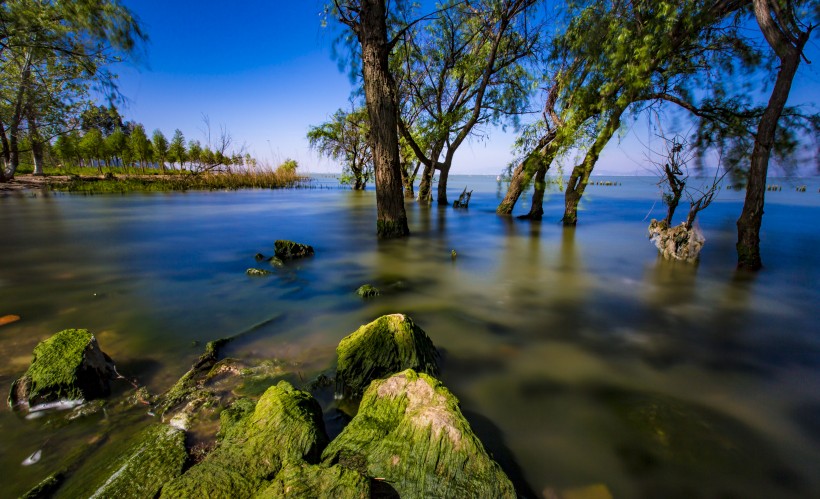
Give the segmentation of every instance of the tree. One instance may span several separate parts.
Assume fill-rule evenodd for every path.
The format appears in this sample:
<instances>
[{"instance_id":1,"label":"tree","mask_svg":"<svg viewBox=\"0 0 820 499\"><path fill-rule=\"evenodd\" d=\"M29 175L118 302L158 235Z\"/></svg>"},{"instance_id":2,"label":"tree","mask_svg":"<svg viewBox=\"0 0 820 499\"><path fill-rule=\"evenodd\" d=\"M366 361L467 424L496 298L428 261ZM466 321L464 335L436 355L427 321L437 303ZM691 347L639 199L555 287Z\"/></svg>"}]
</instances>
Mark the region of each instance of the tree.
<instances>
[{"instance_id":1,"label":"tree","mask_svg":"<svg viewBox=\"0 0 820 499\"><path fill-rule=\"evenodd\" d=\"M388 39L386 0L334 0L334 13L339 21L350 29L358 41L365 97L370 123L370 138L375 174L377 206L377 237L384 239L398 238L408 236L409 232L402 191L398 137L398 112L394 81L389 66L389 56L398 38Z\"/></svg>"},{"instance_id":2,"label":"tree","mask_svg":"<svg viewBox=\"0 0 820 499\"><path fill-rule=\"evenodd\" d=\"M11 0L0 3L0 67L4 77L0 95L5 105L0 106L0 145L2 149L3 166L0 170L0 182L12 178L19 163L19 143L24 132L23 121L27 121L35 146L33 152L37 157L40 146L51 139L42 135L43 128L53 137L65 132L71 117L77 112L79 102L87 97L92 87L105 92L116 92L115 78L108 68L112 64L134 54L137 47L145 38L138 23L129 11L115 0L77 0L70 2L51 0Z\"/></svg>"},{"instance_id":3,"label":"tree","mask_svg":"<svg viewBox=\"0 0 820 499\"><path fill-rule=\"evenodd\" d=\"M354 190L363 190L373 174L372 168L372 152L367 140L368 134L368 118L366 110L361 107L348 112L341 109L337 110L328 122L310 128L307 135L311 148L332 159L343 163L343 181L352 182Z\"/></svg>"},{"instance_id":4,"label":"tree","mask_svg":"<svg viewBox=\"0 0 820 499\"><path fill-rule=\"evenodd\" d=\"M143 125L139 124L133 128L128 139L128 148L131 153L131 157L139 162L143 174L145 174L145 166L152 156L152 146L146 135Z\"/></svg>"},{"instance_id":5,"label":"tree","mask_svg":"<svg viewBox=\"0 0 820 499\"><path fill-rule=\"evenodd\" d=\"M198 140L194 140L188 144L188 148L187 157L191 164L191 170L198 169L201 161L203 152L201 144Z\"/></svg>"},{"instance_id":6,"label":"tree","mask_svg":"<svg viewBox=\"0 0 820 499\"><path fill-rule=\"evenodd\" d=\"M118 127L109 135L105 139L105 149L111 157L112 155L115 165L119 159L121 167L125 163L124 158L124 154L127 147L127 138L122 129Z\"/></svg>"},{"instance_id":7,"label":"tree","mask_svg":"<svg viewBox=\"0 0 820 499\"><path fill-rule=\"evenodd\" d=\"M158 129L155 129L152 135L152 143L155 159L159 162L162 174L165 174L165 163L169 150L169 145L167 140L163 133Z\"/></svg>"},{"instance_id":8,"label":"tree","mask_svg":"<svg viewBox=\"0 0 820 499\"><path fill-rule=\"evenodd\" d=\"M186 150L186 144L184 136L181 130L176 129L171 141L168 152L168 158L172 165L176 162L178 162L181 170L187 157Z\"/></svg>"},{"instance_id":9,"label":"tree","mask_svg":"<svg viewBox=\"0 0 820 499\"><path fill-rule=\"evenodd\" d=\"M88 161L89 165L93 166L95 161L100 174L102 174L102 161L105 156L104 146L106 145L100 129L93 128L86 132L79 143L79 147L82 154Z\"/></svg>"},{"instance_id":10,"label":"tree","mask_svg":"<svg viewBox=\"0 0 820 499\"><path fill-rule=\"evenodd\" d=\"M529 76L521 62L530 55L537 38L529 28L528 13L536 0L504 0L473 2L450 2L436 20L422 29L406 30L395 64L399 78L399 94L403 104L402 117L399 123L401 134L424 166L419 192L420 200L430 200L433 171L439 169L438 200L439 205L449 205L446 193L449 173L457 148L483 124L496 124L522 113L529 94ZM420 133L429 148L422 148L416 139ZM406 121L415 121L416 135Z\"/></svg>"},{"instance_id":11,"label":"tree","mask_svg":"<svg viewBox=\"0 0 820 499\"><path fill-rule=\"evenodd\" d=\"M758 270L762 266L759 234L762 221L765 196L765 187L769 160L774 143L779 121L788 99L792 83L803 55L804 48L810 37L815 25L802 22L798 17L796 10L796 2L791 0L753 0L753 7L755 18L767 42L771 47L780 63L774 86L767 105L760 119L755 136L748 177L745 200L741 215L737 222L738 232L737 251L739 268L750 270Z\"/></svg>"},{"instance_id":12,"label":"tree","mask_svg":"<svg viewBox=\"0 0 820 499\"><path fill-rule=\"evenodd\" d=\"M73 136L70 134L65 134L60 136L59 136L54 145L54 151L56 155L62 163L63 168L68 169L70 162L74 160L76 156L77 145L74 140Z\"/></svg>"}]
</instances>

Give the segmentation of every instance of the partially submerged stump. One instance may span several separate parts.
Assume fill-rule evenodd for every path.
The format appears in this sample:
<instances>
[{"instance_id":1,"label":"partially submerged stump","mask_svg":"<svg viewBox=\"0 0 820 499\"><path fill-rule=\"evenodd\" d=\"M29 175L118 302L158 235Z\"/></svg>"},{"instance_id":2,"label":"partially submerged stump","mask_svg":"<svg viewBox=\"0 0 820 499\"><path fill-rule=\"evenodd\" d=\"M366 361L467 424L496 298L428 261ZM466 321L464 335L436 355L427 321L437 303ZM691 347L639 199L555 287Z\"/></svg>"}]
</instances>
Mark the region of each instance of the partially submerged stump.
<instances>
[{"instance_id":1,"label":"partially submerged stump","mask_svg":"<svg viewBox=\"0 0 820 499\"><path fill-rule=\"evenodd\" d=\"M408 317L400 313L383 316L368 324L364 325L348 336L341 340L337 348L337 371L336 378L338 391L356 396L362 393L372 380L388 376L409 368L435 376L438 371L438 352L427 334Z\"/></svg>"},{"instance_id":2,"label":"partially submerged stump","mask_svg":"<svg viewBox=\"0 0 820 499\"><path fill-rule=\"evenodd\" d=\"M369 298L377 296L380 294L379 290L373 286L369 284L364 284L358 288L356 292L359 297L364 298Z\"/></svg>"},{"instance_id":3,"label":"partially submerged stump","mask_svg":"<svg viewBox=\"0 0 820 499\"><path fill-rule=\"evenodd\" d=\"M471 196L473 191L468 191L466 186L463 191L459 196L457 200L453 202L453 208L461 208L465 209L468 208Z\"/></svg>"},{"instance_id":4,"label":"partially submerged stump","mask_svg":"<svg viewBox=\"0 0 820 499\"><path fill-rule=\"evenodd\" d=\"M309 393L294 389L288 382L283 381L269 388L253 408L246 404L234 404L236 408L224 411L220 418L222 439L218 447L201 462L190 468L186 473L163 488L161 497L250 497L268 485L267 480L277 475L288 462L316 463L327 441L320 406Z\"/></svg>"},{"instance_id":5,"label":"partially submerged stump","mask_svg":"<svg viewBox=\"0 0 820 499\"><path fill-rule=\"evenodd\" d=\"M659 221L654 219L650 223L649 230L649 237L664 258L672 260L677 260L689 262L693 262L698 259L703 246L705 242L705 238L700 230L694 227L690 228L684 223L670 228L664 220Z\"/></svg>"},{"instance_id":6,"label":"partially submerged stump","mask_svg":"<svg viewBox=\"0 0 820 499\"><path fill-rule=\"evenodd\" d=\"M340 435L329 444L322 456L325 463L346 465L372 477L377 477L392 486L400 497L516 497L514 487L497 463L492 460L460 411L457 398L437 380L427 375L407 370L386 379L374 381L364 394L358 413Z\"/></svg>"},{"instance_id":7,"label":"partially submerged stump","mask_svg":"<svg viewBox=\"0 0 820 499\"><path fill-rule=\"evenodd\" d=\"M35 348L32 362L25 374L12 384L8 402L11 407L27 409L33 406L64 401L90 400L110 395L110 380L117 376L115 367L111 358L101 350L94 336L87 329L66 329L39 343Z\"/></svg>"},{"instance_id":8,"label":"partially submerged stump","mask_svg":"<svg viewBox=\"0 0 820 499\"><path fill-rule=\"evenodd\" d=\"M312 246L298 243L287 240L276 240L274 244L276 257L282 260L289 260L302 258L314 255L314 250Z\"/></svg>"}]
</instances>

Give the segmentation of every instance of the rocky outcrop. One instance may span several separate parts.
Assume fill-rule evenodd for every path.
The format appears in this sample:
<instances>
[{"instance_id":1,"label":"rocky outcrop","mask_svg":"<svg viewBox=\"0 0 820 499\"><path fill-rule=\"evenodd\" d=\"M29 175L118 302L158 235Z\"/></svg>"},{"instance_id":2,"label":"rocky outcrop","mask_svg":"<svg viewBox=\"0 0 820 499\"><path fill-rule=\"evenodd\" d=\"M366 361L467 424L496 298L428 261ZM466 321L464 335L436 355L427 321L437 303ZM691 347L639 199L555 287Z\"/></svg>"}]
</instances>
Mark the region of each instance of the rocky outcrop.
<instances>
[{"instance_id":1,"label":"rocky outcrop","mask_svg":"<svg viewBox=\"0 0 820 499\"><path fill-rule=\"evenodd\" d=\"M438 373L438 352L427 334L408 317L401 313L383 316L368 324L364 325L348 336L341 340L337 348L337 370L336 379L338 391L356 396L361 394L373 380L388 376L406 369L411 369L433 375Z\"/></svg>"},{"instance_id":2,"label":"rocky outcrop","mask_svg":"<svg viewBox=\"0 0 820 499\"><path fill-rule=\"evenodd\" d=\"M269 485L267 481L278 474L286 462L316 464L327 441L320 407L310 394L296 389L287 382L283 381L266 391L252 410L245 404L236 404L221 415L221 440L217 448L183 475L163 488L161 497L169 498L194 497L229 497L236 498L249 497Z\"/></svg>"},{"instance_id":3,"label":"rocky outcrop","mask_svg":"<svg viewBox=\"0 0 820 499\"><path fill-rule=\"evenodd\" d=\"M68 329L57 333L35 346L32 362L25 374L13 383L8 401L12 408L28 409L33 406L52 403L62 400L88 400L105 397L110 394L110 380L117 376L113 361L100 348L93 334L84 329Z\"/></svg>"},{"instance_id":4,"label":"rocky outcrop","mask_svg":"<svg viewBox=\"0 0 820 499\"><path fill-rule=\"evenodd\" d=\"M492 460L460 411L457 398L437 380L425 374L407 370L386 379L374 381L365 392L357 414L337 438L328 445L322 456L325 464L341 464L368 476L377 477L390 485L402 497L414 498L433 497L515 497L514 487L496 462Z\"/></svg>"},{"instance_id":5,"label":"rocky outcrop","mask_svg":"<svg viewBox=\"0 0 820 499\"><path fill-rule=\"evenodd\" d=\"M364 298L369 298L377 296L380 294L379 290L373 286L369 284L364 284L358 288L356 292L359 297Z\"/></svg>"},{"instance_id":6,"label":"rocky outcrop","mask_svg":"<svg viewBox=\"0 0 820 499\"><path fill-rule=\"evenodd\" d=\"M677 260L689 262L693 262L698 259L705 241L703 234L697 227L687 228L685 223L673 227L669 227L664 220L659 221L654 219L650 223L649 230L649 237L664 258L672 260Z\"/></svg>"},{"instance_id":7,"label":"rocky outcrop","mask_svg":"<svg viewBox=\"0 0 820 499\"><path fill-rule=\"evenodd\" d=\"M314 255L314 250L312 246L307 245L287 240L276 240L274 244L275 253L275 257L284 261L289 260L302 258Z\"/></svg>"}]
</instances>

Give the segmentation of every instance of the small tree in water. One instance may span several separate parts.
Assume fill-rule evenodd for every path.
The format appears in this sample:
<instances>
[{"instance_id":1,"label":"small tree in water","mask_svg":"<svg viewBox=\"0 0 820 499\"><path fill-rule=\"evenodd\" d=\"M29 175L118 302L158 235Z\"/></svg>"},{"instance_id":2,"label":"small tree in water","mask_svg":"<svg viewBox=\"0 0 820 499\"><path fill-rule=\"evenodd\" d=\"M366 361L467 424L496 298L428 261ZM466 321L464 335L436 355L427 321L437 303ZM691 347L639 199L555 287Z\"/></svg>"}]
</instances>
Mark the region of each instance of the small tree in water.
<instances>
[{"instance_id":1,"label":"small tree in water","mask_svg":"<svg viewBox=\"0 0 820 499\"><path fill-rule=\"evenodd\" d=\"M666 259L693 261L698 259L705 240L702 232L693 226L698 214L711 204L726 173L720 174L719 168L712 180L698 188L686 188L689 177L687 163L693 156L686 140L676 136L672 140L664 138L667 144L667 159L662 165L657 164L661 179L658 185L664 187L662 198L667 207L666 219L660 221L653 219L649 227L649 237ZM690 207L686 221L677 226L672 225L673 216L683 195L689 199Z\"/></svg>"}]
</instances>

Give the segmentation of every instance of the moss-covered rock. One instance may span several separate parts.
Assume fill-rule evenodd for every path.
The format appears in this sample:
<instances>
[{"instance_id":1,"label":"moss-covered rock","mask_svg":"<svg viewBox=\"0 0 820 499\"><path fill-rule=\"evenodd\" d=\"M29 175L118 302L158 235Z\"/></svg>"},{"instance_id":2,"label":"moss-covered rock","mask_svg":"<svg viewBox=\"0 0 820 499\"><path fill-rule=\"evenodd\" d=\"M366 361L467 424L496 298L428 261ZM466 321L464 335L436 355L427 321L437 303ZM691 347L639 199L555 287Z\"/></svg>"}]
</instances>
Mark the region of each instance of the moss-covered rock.
<instances>
[{"instance_id":1,"label":"moss-covered rock","mask_svg":"<svg viewBox=\"0 0 820 499\"><path fill-rule=\"evenodd\" d=\"M276 476L268 487L254 497L258 499L268 499L290 497L308 499L323 499L327 498L342 499L369 499L371 495L370 479L356 471L338 465L327 467L319 465L298 464L291 464L284 467Z\"/></svg>"},{"instance_id":2,"label":"moss-covered rock","mask_svg":"<svg viewBox=\"0 0 820 499\"><path fill-rule=\"evenodd\" d=\"M438 371L438 353L428 335L408 317L401 313L383 316L368 324L364 325L348 336L341 340L337 348L337 390L354 395L360 395L372 380L388 376L409 368L419 372L436 375Z\"/></svg>"},{"instance_id":3,"label":"moss-covered rock","mask_svg":"<svg viewBox=\"0 0 820 499\"><path fill-rule=\"evenodd\" d=\"M52 402L64 399L72 400L83 399L89 400L108 396L110 392L110 380L116 376L116 369L110 357L101 351L93 334L84 329L68 329L57 333L35 346L32 363L24 375L13 383L8 400L10 407L26 409L30 406Z\"/></svg>"},{"instance_id":4,"label":"moss-covered rock","mask_svg":"<svg viewBox=\"0 0 820 499\"><path fill-rule=\"evenodd\" d=\"M149 497L156 497L163 485L181 474L188 456L185 445L185 432L165 424L152 424L121 445L110 445L90 458L89 462L77 470L71 481L57 491L56 497L130 498Z\"/></svg>"},{"instance_id":5,"label":"moss-covered rock","mask_svg":"<svg viewBox=\"0 0 820 499\"><path fill-rule=\"evenodd\" d=\"M298 259L314 255L314 250L312 246L294 242L287 240L276 240L274 244L275 253L275 257L284 260Z\"/></svg>"},{"instance_id":6,"label":"moss-covered rock","mask_svg":"<svg viewBox=\"0 0 820 499\"><path fill-rule=\"evenodd\" d=\"M249 268L245 271L248 276L259 277L266 276L272 274L272 272L264 269L253 268Z\"/></svg>"},{"instance_id":7,"label":"moss-covered rock","mask_svg":"<svg viewBox=\"0 0 820 499\"><path fill-rule=\"evenodd\" d=\"M652 219L648 230L650 239L655 245L663 257L669 260L678 260L688 262L693 262L698 260L700 253L705 242L705 238L702 233L697 227L687 228L685 222L673 227L669 227L664 219L660 221Z\"/></svg>"},{"instance_id":8,"label":"moss-covered rock","mask_svg":"<svg viewBox=\"0 0 820 499\"><path fill-rule=\"evenodd\" d=\"M377 296L380 294L378 289L373 286L369 284L364 284L358 288L356 292L359 297L364 298L369 298Z\"/></svg>"},{"instance_id":9,"label":"moss-covered rock","mask_svg":"<svg viewBox=\"0 0 820 499\"><path fill-rule=\"evenodd\" d=\"M513 485L498 465L489 456L460 411L456 397L437 380L427 375L407 370L387 379L374 381L364 394L358 413L338 437L329 444L322 455L325 465L336 464L356 470L364 471L368 476L377 477L388 483L404 498L447 497L516 497Z\"/></svg>"},{"instance_id":10,"label":"moss-covered rock","mask_svg":"<svg viewBox=\"0 0 820 499\"><path fill-rule=\"evenodd\" d=\"M227 497L236 498L249 497L268 485L266 481L272 479L282 469L284 462L316 463L327 440L320 406L308 393L297 390L287 382L282 381L265 392L251 413L246 403L222 416L221 443L203 461L189 469L186 473L163 488L162 497Z\"/></svg>"}]
</instances>

